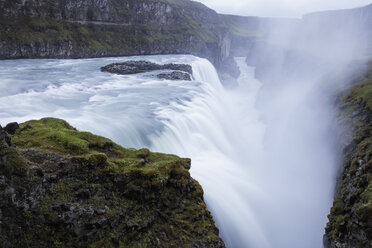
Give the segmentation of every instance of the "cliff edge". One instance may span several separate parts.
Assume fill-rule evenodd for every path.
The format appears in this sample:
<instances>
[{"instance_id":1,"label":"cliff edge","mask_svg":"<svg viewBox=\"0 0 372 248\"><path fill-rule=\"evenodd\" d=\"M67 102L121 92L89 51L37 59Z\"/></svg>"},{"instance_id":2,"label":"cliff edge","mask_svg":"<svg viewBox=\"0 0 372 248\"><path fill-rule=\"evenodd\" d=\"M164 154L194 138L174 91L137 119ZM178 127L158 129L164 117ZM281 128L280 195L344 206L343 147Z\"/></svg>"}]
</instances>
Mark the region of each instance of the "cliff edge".
<instances>
[{"instance_id":1,"label":"cliff edge","mask_svg":"<svg viewBox=\"0 0 372 248\"><path fill-rule=\"evenodd\" d=\"M328 217L329 222L326 228L325 247L336 248L349 248L372 247L372 134L372 63L370 62L368 66L368 71L355 79L353 84L350 89L345 90L338 100L339 120L342 126L351 132L345 132L342 138L346 141L343 153L343 170L338 181L338 185L336 195L331 212Z\"/></svg>"},{"instance_id":2,"label":"cliff edge","mask_svg":"<svg viewBox=\"0 0 372 248\"><path fill-rule=\"evenodd\" d=\"M153 153L146 149L126 149L105 138L86 132L79 132L63 120L48 118L35 121L30 121L20 125L13 123L4 128L0 128L0 241L1 247L157 247L225 247L223 241L218 237L219 232L203 200L203 191L199 183L190 177L190 160L171 155Z\"/></svg>"}]
</instances>

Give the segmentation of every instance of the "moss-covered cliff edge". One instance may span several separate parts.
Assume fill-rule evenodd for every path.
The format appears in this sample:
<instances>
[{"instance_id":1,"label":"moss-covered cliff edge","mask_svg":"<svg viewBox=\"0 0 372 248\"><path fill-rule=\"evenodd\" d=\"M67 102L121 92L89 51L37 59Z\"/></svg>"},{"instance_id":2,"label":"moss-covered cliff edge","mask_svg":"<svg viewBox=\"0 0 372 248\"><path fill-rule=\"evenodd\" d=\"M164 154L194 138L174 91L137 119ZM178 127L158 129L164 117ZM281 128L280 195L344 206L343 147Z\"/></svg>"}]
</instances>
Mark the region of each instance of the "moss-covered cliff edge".
<instances>
[{"instance_id":1,"label":"moss-covered cliff edge","mask_svg":"<svg viewBox=\"0 0 372 248\"><path fill-rule=\"evenodd\" d=\"M79 132L63 120L48 118L37 121L31 121L21 124L18 129L16 124L4 129L0 127L0 247L224 247L224 243L219 237L213 219L204 202L202 187L189 175L190 160L171 155L153 153L145 149L126 149L105 138L85 132Z\"/></svg>"},{"instance_id":2,"label":"moss-covered cliff edge","mask_svg":"<svg viewBox=\"0 0 372 248\"><path fill-rule=\"evenodd\" d=\"M372 247L372 63L369 63L367 72L355 79L353 85L342 93L338 100L339 120L341 124L345 129L344 138L348 141L343 151L343 170L339 179L336 195L329 217L329 222L326 229L325 246L332 248L361 248Z\"/></svg>"}]
</instances>

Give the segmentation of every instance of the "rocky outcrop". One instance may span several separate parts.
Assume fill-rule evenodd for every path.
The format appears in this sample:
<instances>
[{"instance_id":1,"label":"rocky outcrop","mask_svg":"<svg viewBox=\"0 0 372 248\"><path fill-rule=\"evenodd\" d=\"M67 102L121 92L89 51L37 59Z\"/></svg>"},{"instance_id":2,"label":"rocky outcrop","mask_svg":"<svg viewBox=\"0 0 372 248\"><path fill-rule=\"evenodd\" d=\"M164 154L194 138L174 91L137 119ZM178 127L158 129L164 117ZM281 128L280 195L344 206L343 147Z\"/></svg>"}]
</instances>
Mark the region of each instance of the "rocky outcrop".
<instances>
[{"instance_id":1,"label":"rocky outcrop","mask_svg":"<svg viewBox=\"0 0 372 248\"><path fill-rule=\"evenodd\" d=\"M189 175L190 160L171 155L152 153L146 149L136 150L123 148L109 140L86 132L79 132L62 120L48 118L38 121L31 121L20 125L13 136L0 127L0 246L9 248L14 247L159 247L224 247L224 243L218 236L218 230L215 226L213 219L204 202L202 187Z\"/></svg>"},{"instance_id":2,"label":"rocky outcrop","mask_svg":"<svg viewBox=\"0 0 372 248\"><path fill-rule=\"evenodd\" d=\"M113 63L108 65L101 68L101 71L106 72L114 73L124 75L142 73L157 70L171 70L182 71L187 73L192 74L192 68L190 65L182 64L166 64L162 65L154 63L147 61L143 61L139 60L141 61L128 61L120 63Z\"/></svg>"},{"instance_id":3,"label":"rocky outcrop","mask_svg":"<svg viewBox=\"0 0 372 248\"><path fill-rule=\"evenodd\" d=\"M370 96L372 93L372 63L370 63L368 72L354 80L354 86L343 93L338 100L339 114L339 120L341 124L348 131L343 133L342 137L345 142L345 146L343 150L343 165L338 182L336 195L331 212L328 217L329 221L326 228L326 234L324 239L325 247L336 248L349 248L372 247L372 139L371 135L372 131L372 102Z\"/></svg>"},{"instance_id":4,"label":"rocky outcrop","mask_svg":"<svg viewBox=\"0 0 372 248\"><path fill-rule=\"evenodd\" d=\"M191 81L191 77L190 74L178 71L173 71L175 72L167 73L162 73L157 75L157 76L159 79L174 80L178 80Z\"/></svg>"},{"instance_id":5,"label":"rocky outcrop","mask_svg":"<svg viewBox=\"0 0 372 248\"><path fill-rule=\"evenodd\" d=\"M116 63L110 64L101 68L101 72L108 72L123 75L135 74L163 70L172 70L172 72L162 72L156 76L161 79L176 80L182 80L191 81L192 69L191 65L181 64L167 64L161 65L147 61L127 61L122 63Z\"/></svg>"}]
</instances>

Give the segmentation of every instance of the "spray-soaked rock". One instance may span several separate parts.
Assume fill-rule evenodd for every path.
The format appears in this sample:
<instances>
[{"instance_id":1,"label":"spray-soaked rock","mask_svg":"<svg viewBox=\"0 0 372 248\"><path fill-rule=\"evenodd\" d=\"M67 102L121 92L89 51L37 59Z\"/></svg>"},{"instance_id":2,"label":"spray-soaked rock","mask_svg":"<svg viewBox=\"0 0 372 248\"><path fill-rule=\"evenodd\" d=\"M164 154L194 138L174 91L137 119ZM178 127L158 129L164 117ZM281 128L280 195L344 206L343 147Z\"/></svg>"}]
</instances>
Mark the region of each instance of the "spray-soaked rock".
<instances>
[{"instance_id":1,"label":"spray-soaked rock","mask_svg":"<svg viewBox=\"0 0 372 248\"><path fill-rule=\"evenodd\" d=\"M190 65L182 64L168 64L162 65L154 63L147 61L128 61L121 63L116 63L110 64L101 68L101 72L108 72L123 75L134 74L154 71L159 70L170 70L175 71L170 73L163 73L158 75L159 78L165 78L171 80L191 80L192 68Z\"/></svg>"},{"instance_id":2,"label":"spray-soaked rock","mask_svg":"<svg viewBox=\"0 0 372 248\"><path fill-rule=\"evenodd\" d=\"M174 80L178 80L191 81L191 79L190 74L178 71L174 71L176 72L166 73L162 73L157 75L157 77L161 79Z\"/></svg>"}]
</instances>

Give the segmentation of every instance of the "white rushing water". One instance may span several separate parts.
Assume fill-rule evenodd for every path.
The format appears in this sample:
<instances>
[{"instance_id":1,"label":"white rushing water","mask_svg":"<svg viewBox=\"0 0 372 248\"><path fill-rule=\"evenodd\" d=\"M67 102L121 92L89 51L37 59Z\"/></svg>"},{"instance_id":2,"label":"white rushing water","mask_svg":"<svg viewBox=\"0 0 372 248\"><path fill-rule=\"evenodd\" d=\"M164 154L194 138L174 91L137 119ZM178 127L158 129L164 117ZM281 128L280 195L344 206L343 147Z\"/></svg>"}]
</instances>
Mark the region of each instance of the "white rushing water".
<instances>
[{"instance_id":1,"label":"white rushing water","mask_svg":"<svg viewBox=\"0 0 372 248\"><path fill-rule=\"evenodd\" d=\"M330 112L320 97L313 94L314 84L310 83L306 87L289 84L279 89L258 108L256 104L258 95L267 93L259 81L254 79L254 69L247 66L242 58L237 59L241 72L237 87L230 90L223 89L213 66L206 60L191 56L147 56L127 58L111 58L68 60L16 60L0 61L0 121L2 125L12 121L20 122L49 116L63 118L78 129L92 132L108 137L126 147L147 147L154 151L172 153L192 159L192 174L203 186L208 207L212 212L227 247L280 248L313 248L322 247L322 237L332 199L332 191L334 184L335 161L331 143L324 138L331 124L330 118L324 118ZM149 74L123 76L100 72L99 68L109 63L137 59L160 63L190 63L194 72L194 81L176 81L160 80Z\"/></svg>"}]
</instances>

